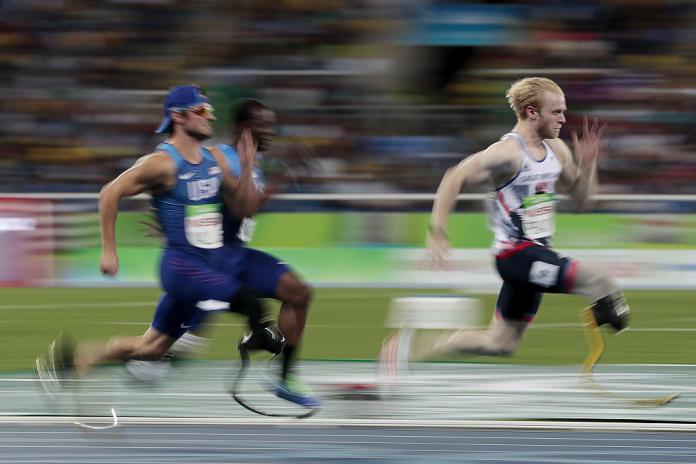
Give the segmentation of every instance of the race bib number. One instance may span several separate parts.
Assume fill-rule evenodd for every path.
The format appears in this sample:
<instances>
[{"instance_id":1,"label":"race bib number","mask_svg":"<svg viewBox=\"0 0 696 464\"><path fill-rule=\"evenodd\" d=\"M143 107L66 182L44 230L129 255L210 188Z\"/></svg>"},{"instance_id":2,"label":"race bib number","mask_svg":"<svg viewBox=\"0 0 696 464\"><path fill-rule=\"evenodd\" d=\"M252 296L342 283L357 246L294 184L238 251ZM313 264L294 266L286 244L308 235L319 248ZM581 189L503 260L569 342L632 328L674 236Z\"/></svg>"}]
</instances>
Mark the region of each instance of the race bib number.
<instances>
[{"instance_id":1,"label":"race bib number","mask_svg":"<svg viewBox=\"0 0 696 464\"><path fill-rule=\"evenodd\" d=\"M523 199L521 212L522 226L525 237L533 240L551 237L555 231L555 207L556 203L554 195L549 193L544 193L530 196Z\"/></svg>"},{"instance_id":2,"label":"race bib number","mask_svg":"<svg viewBox=\"0 0 696 464\"><path fill-rule=\"evenodd\" d=\"M209 249L220 248L223 244L223 236L222 223L221 204L192 205L186 205L185 214L185 233L187 240L192 246L200 248Z\"/></svg>"},{"instance_id":3,"label":"race bib number","mask_svg":"<svg viewBox=\"0 0 696 464\"><path fill-rule=\"evenodd\" d=\"M238 231L237 236L240 240L246 243L251 242L256 226L257 222L251 218L244 218L241 223Z\"/></svg>"}]
</instances>

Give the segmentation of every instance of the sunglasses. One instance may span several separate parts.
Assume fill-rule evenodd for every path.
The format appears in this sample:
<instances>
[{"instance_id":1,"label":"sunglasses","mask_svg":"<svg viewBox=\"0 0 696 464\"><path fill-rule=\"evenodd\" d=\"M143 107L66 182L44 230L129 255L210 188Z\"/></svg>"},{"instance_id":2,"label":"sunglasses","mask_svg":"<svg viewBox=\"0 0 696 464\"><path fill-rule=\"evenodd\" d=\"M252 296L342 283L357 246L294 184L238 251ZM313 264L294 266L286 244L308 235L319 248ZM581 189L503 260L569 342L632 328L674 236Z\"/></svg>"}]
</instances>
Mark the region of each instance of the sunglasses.
<instances>
[{"instance_id":1,"label":"sunglasses","mask_svg":"<svg viewBox=\"0 0 696 464\"><path fill-rule=\"evenodd\" d=\"M214 109L211 105L207 103L203 103L192 107L180 108L172 108L171 111L182 112L190 112L198 116L209 118L214 118Z\"/></svg>"}]
</instances>

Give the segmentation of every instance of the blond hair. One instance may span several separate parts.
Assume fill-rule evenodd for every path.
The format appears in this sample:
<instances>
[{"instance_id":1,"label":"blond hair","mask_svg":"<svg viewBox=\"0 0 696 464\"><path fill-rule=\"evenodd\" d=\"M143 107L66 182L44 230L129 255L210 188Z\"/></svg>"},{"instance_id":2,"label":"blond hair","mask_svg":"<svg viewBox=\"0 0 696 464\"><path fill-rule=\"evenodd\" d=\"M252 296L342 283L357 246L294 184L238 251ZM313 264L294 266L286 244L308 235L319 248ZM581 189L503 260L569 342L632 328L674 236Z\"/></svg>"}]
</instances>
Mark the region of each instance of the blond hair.
<instances>
[{"instance_id":1,"label":"blond hair","mask_svg":"<svg viewBox=\"0 0 696 464\"><path fill-rule=\"evenodd\" d=\"M525 108L531 105L539 110L545 91L551 92L565 96L559 85L550 79L542 77L526 77L515 82L511 85L506 94L506 98L510 106L519 119L527 119Z\"/></svg>"}]
</instances>

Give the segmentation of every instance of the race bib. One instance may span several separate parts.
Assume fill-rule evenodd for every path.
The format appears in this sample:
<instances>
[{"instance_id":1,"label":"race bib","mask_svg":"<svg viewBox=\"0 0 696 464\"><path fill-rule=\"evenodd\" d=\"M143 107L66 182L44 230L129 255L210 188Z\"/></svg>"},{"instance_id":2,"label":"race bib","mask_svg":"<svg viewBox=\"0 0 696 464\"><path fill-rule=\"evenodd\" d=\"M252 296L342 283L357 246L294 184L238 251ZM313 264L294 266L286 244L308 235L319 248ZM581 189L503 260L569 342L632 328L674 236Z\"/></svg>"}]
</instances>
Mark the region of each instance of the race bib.
<instances>
[{"instance_id":1,"label":"race bib","mask_svg":"<svg viewBox=\"0 0 696 464\"><path fill-rule=\"evenodd\" d=\"M223 244L223 237L222 222L221 205L218 203L214 204L194 205L186 205L185 214L185 233L187 240L192 246L200 248L209 249L220 248Z\"/></svg>"},{"instance_id":2,"label":"race bib","mask_svg":"<svg viewBox=\"0 0 696 464\"><path fill-rule=\"evenodd\" d=\"M256 226L257 222L251 218L244 218L241 223L237 234L237 238L246 243L251 242Z\"/></svg>"},{"instance_id":3,"label":"race bib","mask_svg":"<svg viewBox=\"0 0 696 464\"><path fill-rule=\"evenodd\" d=\"M543 193L534 195L524 198L522 205L521 212L522 226L525 237L533 240L551 237L555 231L555 207L556 203L554 194L550 193Z\"/></svg>"}]
</instances>

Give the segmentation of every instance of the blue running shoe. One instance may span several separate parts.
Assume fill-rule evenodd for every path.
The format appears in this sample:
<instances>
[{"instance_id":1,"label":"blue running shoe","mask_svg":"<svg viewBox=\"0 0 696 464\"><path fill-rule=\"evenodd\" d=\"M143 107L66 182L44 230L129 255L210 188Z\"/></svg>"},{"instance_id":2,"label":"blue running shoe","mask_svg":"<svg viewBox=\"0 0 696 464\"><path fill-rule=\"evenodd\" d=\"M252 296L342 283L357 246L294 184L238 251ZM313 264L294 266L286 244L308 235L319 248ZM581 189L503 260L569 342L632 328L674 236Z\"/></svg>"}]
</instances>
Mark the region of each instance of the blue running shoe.
<instances>
[{"instance_id":1,"label":"blue running shoe","mask_svg":"<svg viewBox=\"0 0 696 464\"><path fill-rule=\"evenodd\" d=\"M315 409L319 407L321 403L317 397L307 385L295 376L289 375L279 383L275 388L275 395L280 398L304 407Z\"/></svg>"}]
</instances>

